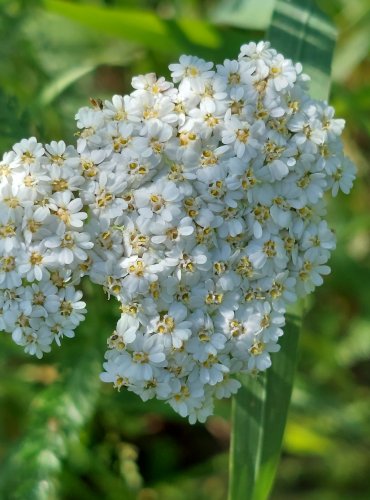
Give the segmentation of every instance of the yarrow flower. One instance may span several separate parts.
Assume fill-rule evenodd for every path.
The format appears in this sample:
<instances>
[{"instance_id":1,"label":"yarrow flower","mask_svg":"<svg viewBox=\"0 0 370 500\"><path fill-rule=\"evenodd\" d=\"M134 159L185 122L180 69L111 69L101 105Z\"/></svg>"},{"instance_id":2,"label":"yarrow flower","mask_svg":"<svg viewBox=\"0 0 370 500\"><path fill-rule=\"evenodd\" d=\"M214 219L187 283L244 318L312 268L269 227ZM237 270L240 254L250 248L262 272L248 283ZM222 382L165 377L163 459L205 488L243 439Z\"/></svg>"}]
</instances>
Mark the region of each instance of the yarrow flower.
<instances>
[{"instance_id":1,"label":"yarrow flower","mask_svg":"<svg viewBox=\"0 0 370 500\"><path fill-rule=\"evenodd\" d=\"M87 216L77 192L70 186L84 181L82 175L78 175L80 161L76 148L54 141L44 147L33 137L14 145L12 152L5 154L0 165L0 277L2 330L11 334L14 341L28 353L41 358L44 352L49 352L53 342L59 345L62 336L73 337L75 329L83 319L86 312L85 303L81 301L82 293L75 289L84 273L82 264L89 258L86 252L94 246L89 234L83 231L83 222Z\"/></svg>"},{"instance_id":2,"label":"yarrow flower","mask_svg":"<svg viewBox=\"0 0 370 500\"><path fill-rule=\"evenodd\" d=\"M41 357L55 341L59 346L62 336L72 337L86 310L76 287L83 274L102 286L109 297L114 296L120 304L121 316L109 340L102 380L135 393L145 401L155 397L166 402L189 422L204 421L213 411L214 398L230 397L241 386L235 377L240 372L256 373L271 367L270 353L278 352L287 305L311 292L330 271L327 263L336 242L325 220L325 193L349 192L355 176L355 166L344 156L340 137L344 124L326 103L309 98L308 79L301 66L281 56L266 41L242 46L238 58L217 66L193 56L181 56L179 63L171 65L172 82L152 73L133 78L133 93L80 109L76 116L78 131L77 149L56 141L44 147L33 138L17 143L0 164L0 286L3 291L0 306L0 327L28 352Z\"/></svg>"}]
</instances>

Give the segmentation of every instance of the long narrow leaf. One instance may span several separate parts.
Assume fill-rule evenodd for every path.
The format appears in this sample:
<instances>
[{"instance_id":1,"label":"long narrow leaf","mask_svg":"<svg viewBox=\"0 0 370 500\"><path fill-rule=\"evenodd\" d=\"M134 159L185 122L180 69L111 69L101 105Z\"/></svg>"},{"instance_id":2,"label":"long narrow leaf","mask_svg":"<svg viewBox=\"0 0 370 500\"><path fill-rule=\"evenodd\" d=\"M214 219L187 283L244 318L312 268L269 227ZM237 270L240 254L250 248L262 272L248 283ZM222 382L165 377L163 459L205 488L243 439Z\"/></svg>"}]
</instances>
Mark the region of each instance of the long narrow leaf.
<instances>
[{"instance_id":1,"label":"long narrow leaf","mask_svg":"<svg viewBox=\"0 0 370 500\"><path fill-rule=\"evenodd\" d=\"M245 377L242 381L242 387L233 401L233 426L230 459L230 477L229 496L230 500L266 500L272 488L280 455L282 442L293 384L296 363L301 314L289 316L281 342L281 351L274 357L272 367L260 378ZM282 52L286 56L303 63L304 69L312 78L312 95L317 98L327 99L330 86L331 63L335 41L335 29L325 16L320 12L312 0L277 0L267 36L273 47Z\"/></svg>"},{"instance_id":2,"label":"long narrow leaf","mask_svg":"<svg viewBox=\"0 0 370 500\"><path fill-rule=\"evenodd\" d=\"M303 64L304 72L311 76L311 96L319 99L327 99L329 94L331 69L333 54L336 38L336 30L329 18L318 9L313 0L277 0L269 29L267 33L267 39L271 41L273 46L285 56Z\"/></svg>"},{"instance_id":3,"label":"long narrow leaf","mask_svg":"<svg viewBox=\"0 0 370 500\"><path fill-rule=\"evenodd\" d=\"M272 486L280 454L282 440L289 406L295 371L300 324L300 315L292 315L288 317L284 335L281 341L281 351L273 357L272 367L260 377L254 378L248 375L243 376L241 388L234 399L232 413L233 426L230 457L230 475L229 500L263 500L267 498Z\"/></svg>"}]
</instances>

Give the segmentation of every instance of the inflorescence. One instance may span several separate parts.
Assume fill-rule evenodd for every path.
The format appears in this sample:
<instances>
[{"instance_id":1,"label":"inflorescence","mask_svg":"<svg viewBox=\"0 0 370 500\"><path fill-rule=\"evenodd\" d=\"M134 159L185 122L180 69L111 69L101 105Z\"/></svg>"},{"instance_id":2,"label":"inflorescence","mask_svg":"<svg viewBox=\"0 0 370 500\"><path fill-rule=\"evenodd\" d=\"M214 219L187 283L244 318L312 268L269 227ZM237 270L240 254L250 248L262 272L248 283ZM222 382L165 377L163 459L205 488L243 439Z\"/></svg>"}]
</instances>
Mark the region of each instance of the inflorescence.
<instances>
[{"instance_id":1,"label":"inflorescence","mask_svg":"<svg viewBox=\"0 0 370 500\"><path fill-rule=\"evenodd\" d=\"M14 341L39 358L64 336L71 337L86 312L81 292L74 289L84 275L102 286L109 297L114 296L120 304L121 316L109 340L102 380L137 393L144 401L154 397L165 401L190 422L203 421L213 412L213 399L228 397L241 386L235 376L240 372L259 373L271 365L270 353L279 351L278 339L283 333L287 305L311 292L330 271L327 262L336 241L325 220L325 193L349 192L355 176L354 166L344 155L340 137L345 121L334 118L334 109L323 102L311 99L308 93L308 76L302 73L302 67L285 58L264 42L243 45L237 60L226 60L218 66L193 56L181 56L179 63L170 65L172 82L149 74L133 78L131 95L113 97L112 101L94 101L93 106L80 109L76 116L79 135L76 148L61 141L42 146L33 138L17 143L0 164L0 328L12 334Z\"/></svg>"}]
</instances>

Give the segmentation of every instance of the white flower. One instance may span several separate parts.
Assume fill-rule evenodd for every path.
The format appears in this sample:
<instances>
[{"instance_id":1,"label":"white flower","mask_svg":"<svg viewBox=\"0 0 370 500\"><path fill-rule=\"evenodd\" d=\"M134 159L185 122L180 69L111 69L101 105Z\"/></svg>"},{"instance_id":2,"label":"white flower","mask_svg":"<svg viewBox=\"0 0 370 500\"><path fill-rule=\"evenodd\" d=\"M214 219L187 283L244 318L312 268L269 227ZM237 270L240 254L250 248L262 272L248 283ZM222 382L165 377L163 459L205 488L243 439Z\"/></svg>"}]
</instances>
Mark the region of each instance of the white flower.
<instances>
[{"instance_id":1,"label":"white flower","mask_svg":"<svg viewBox=\"0 0 370 500\"><path fill-rule=\"evenodd\" d=\"M119 369L124 373L126 377L131 378L135 381L142 381L149 380L154 376L155 368L166 365L165 356L162 346L158 343L154 337L141 335L136 337L135 341L129 344L131 350L121 353L115 360L115 364L119 365ZM109 366L108 362L105 367L106 370Z\"/></svg>"},{"instance_id":2,"label":"white flower","mask_svg":"<svg viewBox=\"0 0 370 500\"><path fill-rule=\"evenodd\" d=\"M75 327L82 321L84 320L84 315L86 312L85 306L86 306L85 302L81 301L82 295L81 291L76 291L73 286L69 285L59 291L60 302L56 317L59 318L62 322L67 320Z\"/></svg>"},{"instance_id":3,"label":"white flower","mask_svg":"<svg viewBox=\"0 0 370 500\"><path fill-rule=\"evenodd\" d=\"M78 262L85 262L88 258L86 251L92 248L93 244L90 240L90 236L87 232L65 231L63 224L60 224L55 231L55 236L47 237L44 241L45 247L52 250L51 254L49 255L48 260L52 265L70 265L77 261Z\"/></svg>"},{"instance_id":4,"label":"white flower","mask_svg":"<svg viewBox=\"0 0 370 500\"><path fill-rule=\"evenodd\" d=\"M277 352L280 350L280 346L274 342L269 342L265 343L257 337L256 337L253 343L249 349L250 358L249 358L247 367L248 371L255 371L253 370L263 371L270 367L271 363L270 352Z\"/></svg>"},{"instance_id":5,"label":"white flower","mask_svg":"<svg viewBox=\"0 0 370 500\"><path fill-rule=\"evenodd\" d=\"M49 272L47 268L48 263L50 263L50 257L45 256L44 249L42 245L35 245L29 247L18 260L18 270L21 275L26 277L26 279L30 282L35 280L39 281L49 278Z\"/></svg>"},{"instance_id":6,"label":"white flower","mask_svg":"<svg viewBox=\"0 0 370 500\"><path fill-rule=\"evenodd\" d=\"M187 308L182 304L174 302L170 307L168 311L162 311L159 316L152 321L149 328L154 333L153 337L157 339L158 343L163 345L165 349L171 347L178 349L182 347L183 343L189 338L192 332L190 328L192 324L189 320L185 320L188 314Z\"/></svg>"},{"instance_id":7,"label":"white flower","mask_svg":"<svg viewBox=\"0 0 370 500\"><path fill-rule=\"evenodd\" d=\"M132 78L132 86L135 90L131 95L140 95L148 91L154 94L160 93L164 93L173 88L173 84L171 82L167 82L163 77L157 78L156 73L151 73L144 75L140 75Z\"/></svg>"},{"instance_id":8,"label":"white flower","mask_svg":"<svg viewBox=\"0 0 370 500\"><path fill-rule=\"evenodd\" d=\"M210 355L215 356L224 349L227 338L221 333L214 331L214 325L211 317L202 310L198 308L190 319L193 325L193 329L194 333L187 343L186 348L189 353L191 353L194 359L200 362L205 362Z\"/></svg>"},{"instance_id":9,"label":"white flower","mask_svg":"<svg viewBox=\"0 0 370 500\"><path fill-rule=\"evenodd\" d=\"M50 210L44 206L33 207L26 207L23 218L22 223L22 228L25 242L28 246L33 239L39 239L40 235L47 226L50 214Z\"/></svg>"},{"instance_id":10,"label":"white flower","mask_svg":"<svg viewBox=\"0 0 370 500\"><path fill-rule=\"evenodd\" d=\"M123 294L130 299L138 294L147 294L150 283L154 282L158 279L156 274L152 272L156 267L152 259L149 255L145 254L141 259L136 256L123 259L120 264L123 270L127 273L122 282L124 289L122 290Z\"/></svg>"},{"instance_id":11,"label":"white flower","mask_svg":"<svg viewBox=\"0 0 370 500\"><path fill-rule=\"evenodd\" d=\"M214 396L218 399L228 398L232 395L237 393L238 389L241 387L241 383L237 380L225 375L222 381L218 383L214 386Z\"/></svg>"},{"instance_id":12,"label":"white flower","mask_svg":"<svg viewBox=\"0 0 370 500\"><path fill-rule=\"evenodd\" d=\"M16 257L17 253L15 254L9 253L0 257L0 288L5 289L12 289L20 286L22 282L21 275L17 268L17 262Z\"/></svg>"},{"instance_id":13,"label":"white flower","mask_svg":"<svg viewBox=\"0 0 370 500\"><path fill-rule=\"evenodd\" d=\"M73 337L86 312L81 292L75 288L85 275L119 301L121 316L109 339L102 380L133 392L145 401L155 397L164 401L191 423L205 420L213 411L214 398L230 397L241 386L234 377L240 372L254 373L268 369L271 363L270 353L279 351L278 341L284 330L287 305L311 292L331 269L326 265L336 242L326 222L326 193L350 192L356 169L344 155L340 137L344 123L327 103L312 100L308 93L308 76L303 74L301 65L283 57L266 42L243 44L237 58L216 66L194 56L181 55L179 63L170 66L171 82L152 73L133 77L131 95L113 97L111 101L92 100L93 108L84 107L76 113L78 132L77 148L55 140L43 147L34 137L22 140L0 161L0 327L28 352L40 357L55 343L59 346L63 337Z\"/></svg>"},{"instance_id":14,"label":"white flower","mask_svg":"<svg viewBox=\"0 0 370 500\"><path fill-rule=\"evenodd\" d=\"M323 254L319 254L316 258L311 260L306 256L300 257L300 258L297 264L298 272L297 278L298 292L303 295L311 292L317 286L322 285L323 281L322 275L326 275L330 273L330 266L325 265L328 259L327 253Z\"/></svg>"},{"instance_id":15,"label":"white flower","mask_svg":"<svg viewBox=\"0 0 370 500\"><path fill-rule=\"evenodd\" d=\"M138 207L138 213L145 219L151 219L156 215L155 221L160 221L171 222L176 217L180 215L179 201L183 200L183 195L174 182L169 181L166 179L160 179L154 183L147 189L143 188L137 191L135 195L136 206Z\"/></svg>"},{"instance_id":16,"label":"white flower","mask_svg":"<svg viewBox=\"0 0 370 500\"><path fill-rule=\"evenodd\" d=\"M67 227L76 228L81 228L83 225L83 220L87 219L87 214L81 211L83 204L80 198L73 198L71 191L55 192L49 201L48 206L54 215L55 214Z\"/></svg>"},{"instance_id":17,"label":"white flower","mask_svg":"<svg viewBox=\"0 0 370 500\"><path fill-rule=\"evenodd\" d=\"M335 196L338 194L339 188L343 193L348 194L352 188L355 177L356 170L354 165L352 163L348 158L343 158L341 163L335 167L330 169L329 172L330 176L329 180L329 184L331 188L332 195Z\"/></svg>"},{"instance_id":18,"label":"white flower","mask_svg":"<svg viewBox=\"0 0 370 500\"><path fill-rule=\"evenodd\" d=\"M44 148L43 148L42 144L38 143L36 137L32 137L29 139L23 139L18 143L13 146L13 151L16 153L17 157L21 164L26 165L31 165L37 162L42 156L44 152Z\"/></svg>"},{"instance_id":19,"label":"white flower","mask_svg":"<svg viewBox=\"0 0 370 500\"><path fill-rule=\"evenodd\" d=\"M251 124L245 121L241 121L236 116L232 115L225 120L225 127L222 133L222 142L225 144L232 144L237 157L247 161L257 156L257 153L261 146L258 139L264 132L264 123L261 121L256 121L255 123Z\"/></svg>"},{"instance_id":20,"label":"white flower","mask_svg":"<svg viewBox=\"0 0 370 500\"><path fill-rule=\"evenodd\" d=\"M176 387L173 391L171 398L167 400L167 401L173 409L183 417L187 417L194 409L202 407L204 392L202 385L198 381L192 382L185 382L174 385Z\"/></svg>"},{"instance_id":21,"label":"white flower","mask_svg":"<svg viewBox=\"0 0 370 500\"><path fill-rule=\"evenodd\" d=\"M305 252L305 257L308 259L313 260L323 254L323 250L330 251L334 249L336 245L335 238L332 232L327 225L326 221L321 221L318 225L311 223L305 230L302 236L302 248Z\"/></svg>"},{"instance_id":22,"label":"white flower","mask_svg":"<svg viewBox=\"0 0 370 500\"><path fill-rule=\"evenodd\" d=\"M251 262L255 269L264 269L266 274L269 275L275 271L276 272L282 271L286 266L288 259L285 250L283 242L280 238L267 233L257 240L250 242L247 248L247 254Z\"/></svg>"},{"instance_id":23,"label":"white flower","mask_svg":"<svg viewBox=\"0 0 370 500\"><path fill-rule=\"evenodd\" d=\"M273 87L275 91L280 92L288 87L292 87L297 77L297 73L301 72L301 65L294 66L291 60L285 59L281 54L277 54L270 62L269 73L269 82Z\"/></svg>"},{"instance_id":24,"label":"white flower","mask_svg":"<svg viewBox=\"0 0 370 500\"><path fill-rule=\"evenodd\" d=\"M79 165L80 161L79 155L73 146L67 146L64 141L51 141L51 143L45 145L46 154L51 164L56 166L63 170L63 171L67 169L73 171Z\"/></svg>"},{"instance_id":25,"label":"white flower","mask_svg":"<svg viewBox=\"0 0 370 500\"><path fill-rule=\"evenodd\" d=\"M32 284L24 289L24 300L29 301L30 306L35 314L46 317L50 314L57 312L60 304L60 299L57 288L49 281L41 281L41 282ZM22 309L25 311L22 303Z\"/></svg>"},{"instance_id":26,"label":"white flower","mask_svg":"<svg viewBox=\"0 0 370 500\"><path fill-rule=\"evenodd\" d=\"M136 333L139 327L139 320L135 316L127 314L122 314L121 317L117 323L116 333L121 341L121 338L125 345L133 342L136 338Z\"/></svg>"},{"instance_id":27,"label":"white flower","mask_svg":"<svg viewBox=\"0 0 370 500\"><path fill-rule=\"evenodd\" d=\"M183 79L196 80L204 80L213 76L214 71L210 71L213 66L213 62L206 62L198 57L182 55L180 58L179 63L175 64L171 64L169 67L173 81L176 83Z\"/></svg>"}]
</instances>

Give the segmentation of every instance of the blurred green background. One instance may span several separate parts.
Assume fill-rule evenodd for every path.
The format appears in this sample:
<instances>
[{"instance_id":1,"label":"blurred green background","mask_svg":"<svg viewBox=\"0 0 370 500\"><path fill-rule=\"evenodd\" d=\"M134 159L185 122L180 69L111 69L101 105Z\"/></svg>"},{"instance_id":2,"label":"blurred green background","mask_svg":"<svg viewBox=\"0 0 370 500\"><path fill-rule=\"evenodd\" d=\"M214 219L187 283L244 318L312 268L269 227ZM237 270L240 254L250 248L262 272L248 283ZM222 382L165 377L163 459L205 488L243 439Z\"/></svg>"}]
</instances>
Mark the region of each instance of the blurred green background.
<instances>
[{"instance_id":1,"label":"blurred green background","mask_svg":"<svg viewBox=\"0 0 370 500\"><path fill-rule=\"evenodd\" d=\"M0 499L114 500L123 499L157 500L226 499L230 401L218 405L216 414L203 425L190 426L159 402L143 403L133 394L116 391L98 381L106 339L114 327L118 312L114 302L106 303L101 291L85 285L90 314L74 340L65 340L62 348L38 361L23 354L4 333L0 338ZM370 2L366 0L320 0L316 2L338 27L338 41L334 59L331 102L347 123L344 139L347 153L358 167L358 179L350 196L339 195L330 206L330 223L337 231L338 247L331 261L332 273L310 301L300 343L300 357L292 403L273 500L370 499L370 189L370 59ZM152 71L169 76L167 65L184 52L211 58L217 62L236 56L240 43L262 38L271 16L273 0L89 0L76 2L0 0L0 145L2 153L22 138L35 134L41 142L59 138L74 142L74 114L78 108L88 104L90 97L102 99L128 92L132 75ZM100 8L116 9L105 14Z\"/></svg>"}]
</instances>

